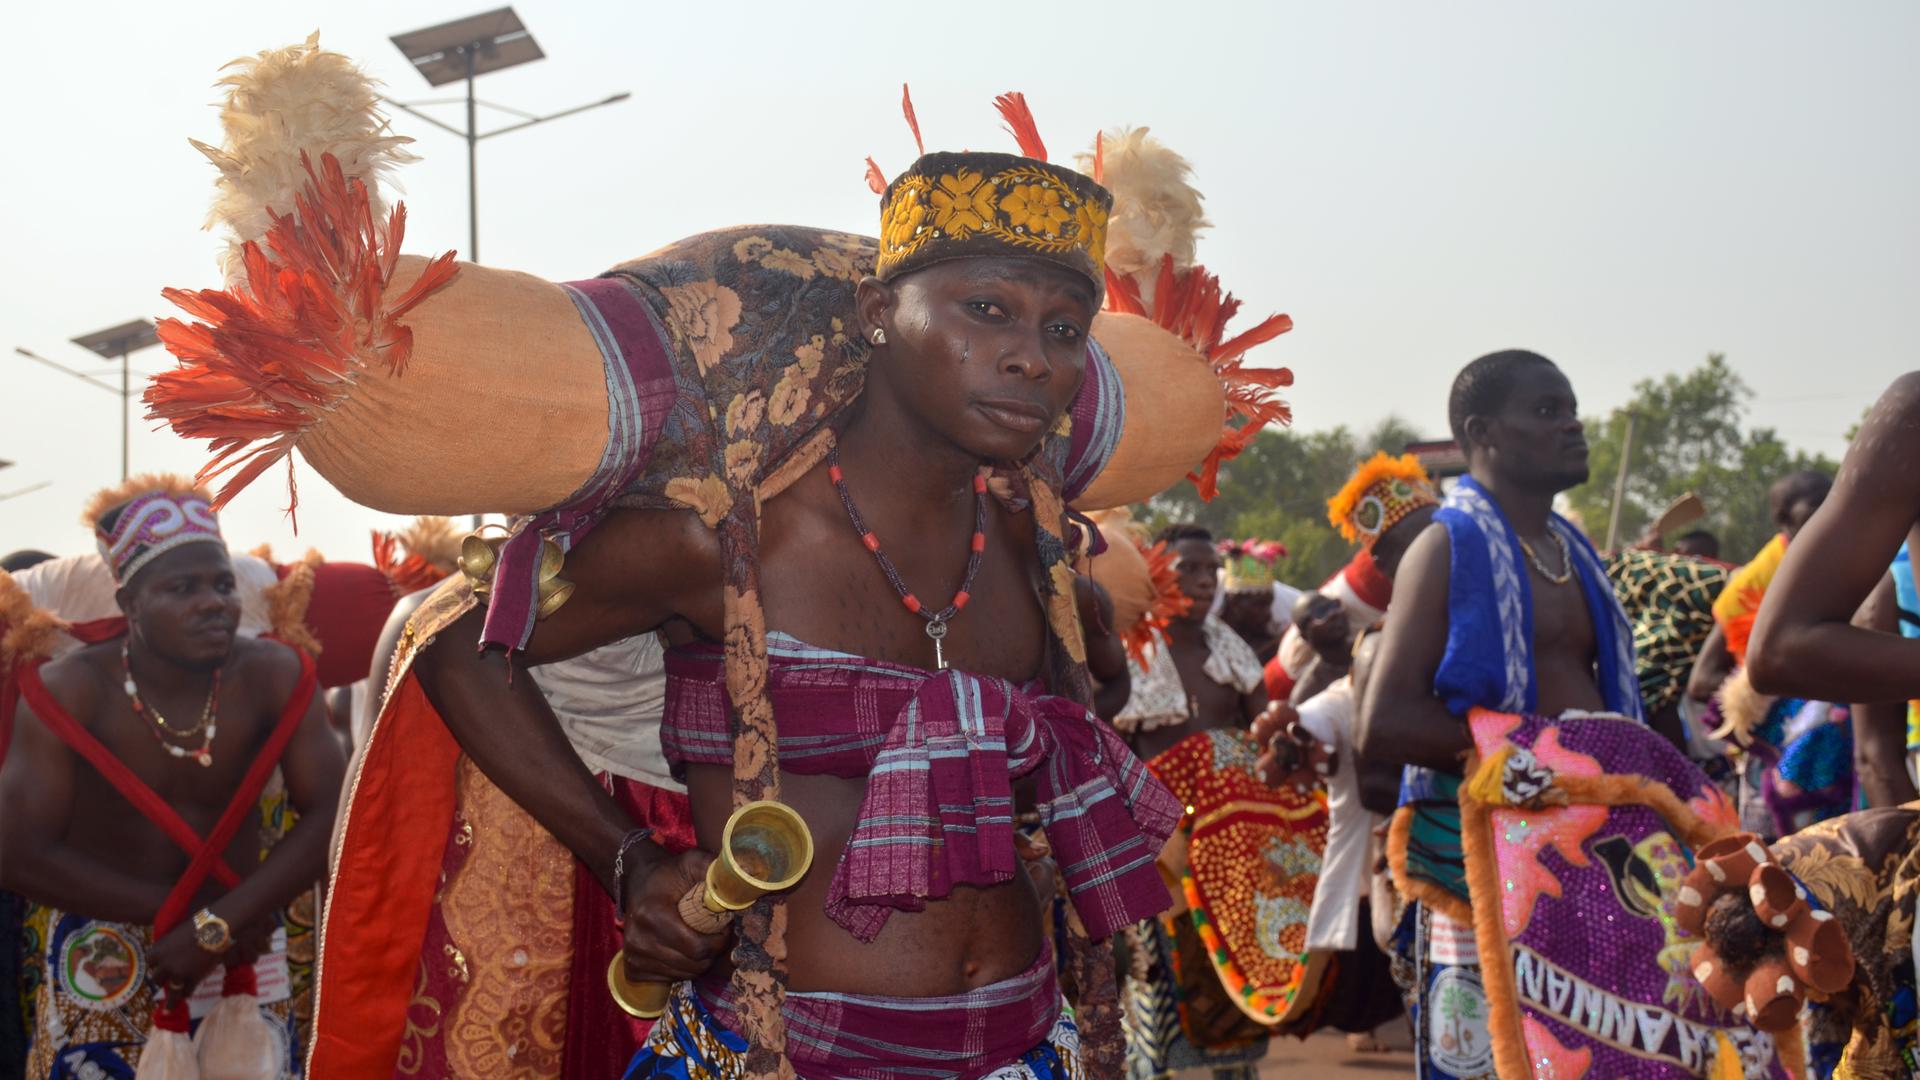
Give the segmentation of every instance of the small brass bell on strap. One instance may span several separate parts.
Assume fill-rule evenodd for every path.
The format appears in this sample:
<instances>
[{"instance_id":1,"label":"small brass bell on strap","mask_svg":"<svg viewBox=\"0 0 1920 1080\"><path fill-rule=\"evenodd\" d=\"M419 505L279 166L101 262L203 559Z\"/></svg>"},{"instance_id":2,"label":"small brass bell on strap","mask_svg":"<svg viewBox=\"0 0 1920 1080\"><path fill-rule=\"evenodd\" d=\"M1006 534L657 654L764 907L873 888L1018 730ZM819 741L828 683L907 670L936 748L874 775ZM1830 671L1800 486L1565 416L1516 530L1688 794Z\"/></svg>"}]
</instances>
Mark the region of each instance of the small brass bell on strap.
<instances>
[{"instance_id":1,"label":"small brass bell on strap","mask_svg":"<svg viewBox=\"0 0 1920 1080\"><path fill-rule=\"evenodd\" d=\"M536 618L545 619L561 608L573 594L576 585L560 575L564 565L565 555L557 542L548 536L542 540L541 560L536 586L538 601Z\"/></svg>"},{"instance_id":2,"label":"small brass bell on strap","mask_svg":"<svg viewBox=\"0 0 1920 1080\"><path fill-rule=\"evenodd\" d=\"M490 523L463 538L457 565L471 585L476 596L484 597L490 589L492 578L497 569L499 549L511 535L503 526ZM486 535L489 529L499 530L498 535Z\"/></svg>"}]
</instances>

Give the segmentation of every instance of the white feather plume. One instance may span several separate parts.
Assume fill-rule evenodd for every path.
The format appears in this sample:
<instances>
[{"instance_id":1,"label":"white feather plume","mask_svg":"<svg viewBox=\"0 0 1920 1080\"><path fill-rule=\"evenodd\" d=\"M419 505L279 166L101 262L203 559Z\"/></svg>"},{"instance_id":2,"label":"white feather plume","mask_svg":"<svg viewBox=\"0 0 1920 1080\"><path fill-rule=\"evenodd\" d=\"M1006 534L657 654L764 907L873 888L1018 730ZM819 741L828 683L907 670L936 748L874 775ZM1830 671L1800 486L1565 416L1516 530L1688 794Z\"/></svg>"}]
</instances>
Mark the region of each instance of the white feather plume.
<instances>
[{"instance_id":1,"label":"white feather plume","mask_svg":"<svg viewBox=\"0 0 1920 1080\"><path fill-rule=\"evenodd\" d=\"M1149 129L1143 126L1106 132L1102 135L1103 183L1114 197L1106 245L1106 266L1116 274L1130 277L1140 286L1142 298L1150 303L1163 255L1171 254L1176 270L1193 266L1198 232L1211 224L1205 219L1202 194L1190 184L1191 166L1186 159L1149 135ZM1076 155L1081 171L1092 173L1095 154L1088 152Z\"/></svg>"},{"instance_id":2,"label":"white feather plume","mask_svg":"<svg viewBox=\"0 0 1920 1080\"><path fill-rule=\"evenodd\" d=\"M307 181L300 154L305 151L318 169L322 154L333 154L348 177L365 181L377 221L386 214L378 182L392 167L418 159L402 147L413 140L392 134L378 104L377 84L344 55L320 49L317 31L302 44L269 50L231 61L218 85L229 89L220 114L226 143L221 149L190 140L221 172L205 227L229 229L229 241L221 260L229 282L241 276L241 245L264 235L270 225L269 212L292 213L295 195Z\"/></svg>"}]
</instances>

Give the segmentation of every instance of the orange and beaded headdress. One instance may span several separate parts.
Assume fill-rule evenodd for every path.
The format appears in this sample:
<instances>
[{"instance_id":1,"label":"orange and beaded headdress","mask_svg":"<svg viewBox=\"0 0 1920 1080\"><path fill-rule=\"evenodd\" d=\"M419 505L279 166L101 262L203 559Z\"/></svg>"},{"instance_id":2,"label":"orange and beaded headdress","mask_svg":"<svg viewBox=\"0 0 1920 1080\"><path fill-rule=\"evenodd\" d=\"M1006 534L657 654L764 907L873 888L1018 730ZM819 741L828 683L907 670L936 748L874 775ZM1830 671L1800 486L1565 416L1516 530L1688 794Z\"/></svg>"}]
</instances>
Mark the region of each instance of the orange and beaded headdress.
<instances>
[{"instance_id":1,"label":"orange and beaded headdress","mask_svg":"<svg viewBox=\"0 0 1920 1080\"><path fill-rule=\"evenodd\" d=\"M93 530L98 548L117 584L125 585L133 576L163 554L192 543L209 542L225 546L211 503L211 497L205 490L171 473L135 476L118 486L100 491L90 499L82 515L82 522Z\"/></svg>"},{"instance_id":2,"label":"orange and beaded headdress","mask_svg":"<svg viewBox=\"0 0 1920 1080\"><path fill-rule=\"evenodd\" d=\"M1112 196L1093 179L1071 169L1051 164L1023 94L1002 94L995 102L1018 142L1022 155L978 152L925 152L911 102L903 90L903 107L922 156L892 182L880 188L878 167L869 159L869 180L882 194L880 242L875 274L884 281L938 262L969 257L1017 257L1047 261L1087 277L1098 299L1105 292L1104 247Z\"/></svg>"},{"instance_id":3,"label":"orange and beaded headdress","mask_svg":"<svg viewBox=\"0 0 1920 1080\"><path fill-rule=\"evenodd\" d=\"M1383 450L1359 467L1344 487L1328 501L1328 520L1349 541L1370 548L1383 533L1415 510L1440 504L1440 499L1429 476L1413 454L1390 457Z\"/></svg>"}]
</instances>

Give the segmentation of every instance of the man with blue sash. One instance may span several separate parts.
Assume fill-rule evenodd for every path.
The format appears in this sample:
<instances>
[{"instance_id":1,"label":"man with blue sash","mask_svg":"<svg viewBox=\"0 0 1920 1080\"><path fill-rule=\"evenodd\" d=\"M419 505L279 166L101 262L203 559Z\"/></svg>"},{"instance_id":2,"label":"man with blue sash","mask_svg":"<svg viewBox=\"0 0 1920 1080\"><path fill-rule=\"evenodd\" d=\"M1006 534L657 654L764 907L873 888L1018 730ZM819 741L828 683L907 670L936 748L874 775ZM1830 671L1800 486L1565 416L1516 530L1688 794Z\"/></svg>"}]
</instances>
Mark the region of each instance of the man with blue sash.
<instances>
[{"instance_id":1,"label":"man with blue sash","mask_svg":"<svg viewBox=\"0 0 1920 1080\"><path fill-rule=\"evenodd\" d=\"M1628 624L1590 541L1551 508L1556 495L1588 479L1588 451L1572 388L1556 364L1534 353L1505 350L1469 363L1452 385L1449 410L1452 429L1469 462L1470 475L1457 482L1434 521L1407 552L1396 583L1394 617L1386 625L1372 686L1361 705L1359 748L1362 757L1406 766L1393 857L1396 880L1414 903L1404 929L1419 1072L1422 1077L1465 1080L1496 1075L1487 1001L1474 938L1462 851L1459 794L1463 762L1474 744L1464 719L1474 707L1523 714L1610 713L1644 722ZM1517 794L1516 805L1544 793L1552 775L1527 753L1508 756L1501 785Z\"/></svg>"}]
</instances>

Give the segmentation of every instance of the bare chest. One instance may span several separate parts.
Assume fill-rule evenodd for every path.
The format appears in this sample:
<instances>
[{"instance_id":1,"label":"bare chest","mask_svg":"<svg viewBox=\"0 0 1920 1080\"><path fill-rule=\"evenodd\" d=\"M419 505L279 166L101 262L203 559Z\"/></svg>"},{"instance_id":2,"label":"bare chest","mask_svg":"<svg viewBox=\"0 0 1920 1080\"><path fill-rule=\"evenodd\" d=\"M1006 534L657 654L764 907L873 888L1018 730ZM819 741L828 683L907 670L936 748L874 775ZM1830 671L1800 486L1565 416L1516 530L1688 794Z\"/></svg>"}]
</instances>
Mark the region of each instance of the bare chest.
<instances>
[{"instance_id":1,"label":"bare chest","mask_svg":"<svg viewBox=\"0 0 1920 1080\"><path fill-rule=\"evenodd\" d=\"M149 790L200 837L211 832L233 799L263 742L264 725L257 709L248 701L222 701L209 720L214 739L207 745L205 730L185 739L160 730L149 716L138 715L118 695L109 699L86 726L126 772L118 784L91 766L82 766L80 792L74 802L70 835L90 848L103 846L117 858L157 867L183 863L187 857L126 788ZM165 725L178 731L194 731L201 717L198 711L180 707L178 721L162 706ZM206 747L208 764L201 764L201 748ZM183 748L185 755L170 752L168 746ZM256 832L243 828L242 837Z\"/></svg>"},{"instance_id":2,"label":"bare chest","mask_svg":"<svg viewBox=\"0 0 1920 1080\"><path fill-rule=\"evenodd\" d=\"M881 543L892 573L864 544L849 522L818 507L789 508L779 513L769 508L761 549L762 598L769 630L779 630L816 646L931 669L942 656L950 667L1022 681L1039 674L1044 650L1044 620L1032 540L999 513L990 514L985 545L973 579L967 580L972 530L936 529L900 531ZM950 607L964 587L967 594L960 609L944 621L937 646L927 618ZM911 609L903 594L912 596L920 614Z\"/></svg>"}]
</instances>

